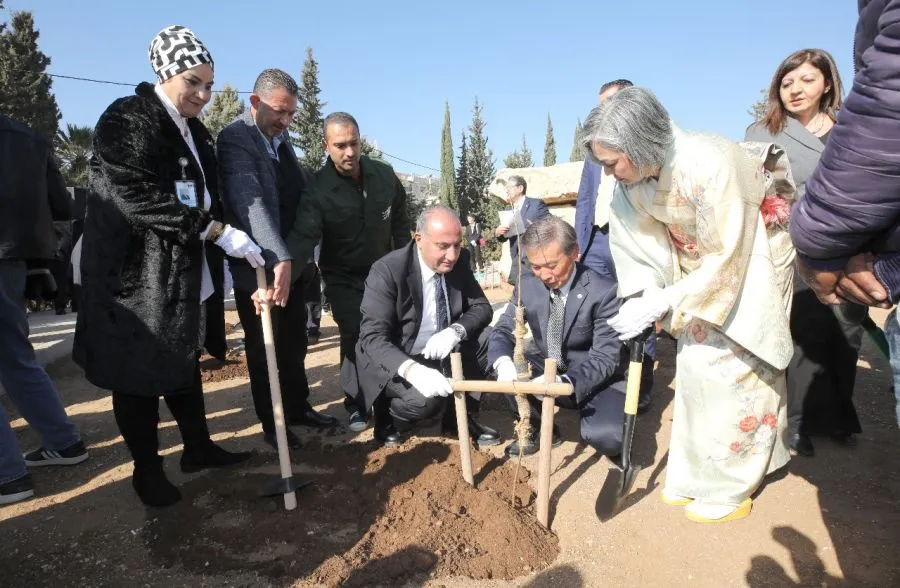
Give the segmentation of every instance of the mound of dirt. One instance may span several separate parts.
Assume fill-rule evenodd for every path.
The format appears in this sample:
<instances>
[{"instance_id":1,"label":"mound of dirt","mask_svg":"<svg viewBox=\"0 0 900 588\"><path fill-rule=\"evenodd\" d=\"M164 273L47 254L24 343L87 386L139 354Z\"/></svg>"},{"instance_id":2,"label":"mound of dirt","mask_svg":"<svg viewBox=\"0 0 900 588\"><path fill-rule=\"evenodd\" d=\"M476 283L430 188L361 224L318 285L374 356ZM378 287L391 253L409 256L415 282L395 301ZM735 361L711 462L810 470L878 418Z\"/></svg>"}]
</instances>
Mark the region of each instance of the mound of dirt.
<instances>
[{"instance_id":1,"label":"mound of dirt","mask_svg":"<svg viewBox=\"0 0 900 588\"><path fill-rule=\"evenodd\" d=\"M215 382L226 381L237 378L250 378L246 361L246 357L244 353L238 353L229 355L227 360L223 361L205 354L201 356L200 361L201 377L203 382Z\"/></svg>"},{"instance_id":2,"label":"mound of dirt","mask_svg":"<svg viewBox=\"0 0 900 588\"><path fill-rule=\"evenodd\" d=\"M198 573L253 572L285 585L302 578L328 586L359 586L392 585L443 577L509 580L547 567L559 554L558 538L537 523L533 513L534 495L522 468L516 494L517 509L509 504L515 465L475 451L473 458L477 488L470 487L461 478L458 447L434 441L410 442L398 450L356 443L338 447L308 445L299 457L295 474L314 483L298 492L298 508L291 512L284 511L282 498L260 498L257 493L278 475L274 459L257 456L245 469L207 474L181 487L186 500L164 511L145 528L145 538L155 561L165 566L179 565Z\"/></svg>"}]
</instances>

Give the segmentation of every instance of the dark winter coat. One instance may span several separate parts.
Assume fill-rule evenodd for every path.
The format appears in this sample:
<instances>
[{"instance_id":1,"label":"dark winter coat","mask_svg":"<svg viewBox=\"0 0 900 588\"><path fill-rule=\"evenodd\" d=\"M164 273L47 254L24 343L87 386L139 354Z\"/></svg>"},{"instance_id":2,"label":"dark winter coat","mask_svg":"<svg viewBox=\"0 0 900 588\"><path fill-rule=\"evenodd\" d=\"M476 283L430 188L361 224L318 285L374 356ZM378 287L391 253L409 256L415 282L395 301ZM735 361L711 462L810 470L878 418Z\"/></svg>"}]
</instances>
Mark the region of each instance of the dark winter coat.
<instances>
[{"instance_id":1,"label":"dark winter coat","mask_svg":"<svg viewBox=\"0 0 900 588\"><path fill-rule=\"evenodd\" d=\"M71 219L70 199L52 154L52 147L49 141L20 123L0 114L0 259L13 260L53 260L57 249L53 221L62 221Z\"/></svg>"},{"instance_id":2,"label":"dark winter coat","mask_svg":"<svg viewBox=\"0 0 900 588\"><path fill-rule=\"evenodd\" d=\"M831 132L819 164L807 183L805 197L795 206L791 216L791 235L799 256L811 266L823 270L843 269L850 257L858 253L873 252L877 255L875 272L888 289L893 301L900 299L900 148L897 143L900 136L900 0L859 0L859 17L855 39L855 63L857 71L852 89Z\"/></svg>"},{"instance_id":3,"label":"dark winter coat","mask_svg":"<svg viewBox=\"0 0 900 588\"><path fill-rule=\"evenodd\" d=\"M81 261L83 303L78 316L73 355L91 383L110 390L139 395L158 395L181 392L193 385L202 332L206 332L205 346L211 353L224 355L224 317L222 303L222 253L216 246L206 243L206 255L217 291L205 304L209 324L201 327L203 316L200 299L204 242L199 237L211 220L220 218L216 161L212 138L198 118L188 122L201 162L203 174L183 137L150 84L141 83L133 96L117 99L104 111L95 129L89 193L87 197ZM188 160L186 178L195 182L198 200L204 199L204 173L211 200L208 210L188 207L175 198L175 181L181 179L180 157Z\"/></svg>"}]
</instances>

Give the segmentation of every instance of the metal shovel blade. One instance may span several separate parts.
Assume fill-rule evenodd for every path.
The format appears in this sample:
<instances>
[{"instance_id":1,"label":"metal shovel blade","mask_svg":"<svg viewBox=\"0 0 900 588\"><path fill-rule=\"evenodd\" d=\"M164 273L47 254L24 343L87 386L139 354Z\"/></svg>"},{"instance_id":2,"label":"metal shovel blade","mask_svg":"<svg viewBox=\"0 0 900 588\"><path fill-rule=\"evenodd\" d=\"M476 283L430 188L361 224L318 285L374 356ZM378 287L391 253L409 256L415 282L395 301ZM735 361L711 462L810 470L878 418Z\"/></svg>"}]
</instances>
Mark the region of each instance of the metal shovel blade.
<instances>
[{"instance_id":1,"label":"metal shovel blade","mask_svg":"<svg viewBox=\"0 0 900 588\"><path fill-rule=\"evenodd\" d=\"M619 510L625 497L632 487L641 467L632 463L631 455L641 379L643 356L643 345L649 330L640 336L628 342L630 358L626 388L626 394L623 424L623 440L621 458L621 469L617 469L609 473L598 495L595 510L597 517L604 522L613 517Z\"/></svg>"},{"instance_id":2,"label":"metal shovel blade","mask_svg":"<svg viewBox=\"0 0 900 588\"><path fill-rule=\"evenodd\" d=\"M287 478L279 478L265 487L259 494L264 497L283 495L303 488L311 484L313 480L302 480L292 476Z\"/></svg>"},{"instance_id":3,"label":"metal shovel blade","mask_svg":"<svg viewBox=\"0 0 900 588\"><path fill-rule=\"evenodd\" d=\"M639 465L632 465L624 470L617 469L610 471L598 495L595 508L597 517L604 523L617 514L625 497L628 495L641 468Z\"/></svg>"}]
</instances>

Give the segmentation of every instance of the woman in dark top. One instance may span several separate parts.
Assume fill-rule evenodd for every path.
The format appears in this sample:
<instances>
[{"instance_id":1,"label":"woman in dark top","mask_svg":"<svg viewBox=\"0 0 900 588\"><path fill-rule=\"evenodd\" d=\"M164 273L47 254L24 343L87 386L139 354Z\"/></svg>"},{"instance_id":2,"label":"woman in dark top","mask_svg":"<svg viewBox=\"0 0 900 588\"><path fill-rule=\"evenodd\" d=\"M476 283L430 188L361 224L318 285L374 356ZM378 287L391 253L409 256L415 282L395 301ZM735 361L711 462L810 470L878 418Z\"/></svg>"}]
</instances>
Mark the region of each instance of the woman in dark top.
<instances>
[{"instance_id":1,"label":"woman in dark top","mask_svg":"<svg viewBox=\"0 0 900 588\"><path fill-rule=\"evenodd\" d=\"M814 450L809 435L825 435L845 444L855 444L854 434L862 431L852 399L857 363L863 330L860 323L867 313L866 307L850 304L834 307L822 305L796 272L790 321L795 354L787 370L789 431L791 448L800 455L813 456ZM798 190L798 199L804 195L806 181L817 165L841 105L841 81L832 57L821 49L803 49L788 56L777 69L770 86L766 116L747 130L745 140L773 142L785 149Z\"/></svg>"},{"instance_id":2,"label":"woman in dark top","mask_svg":"<svg viewBox=\"0 0 900 588\"><path fill-rule=\"evenodd\" d=\"M180 464L184 473L233 464L250 457L247 453L230 453L212 442L207 425L198 359L201 348L224 350L224 314L212 304L222 290L222 253L243 258L255 267L262 263L259 247L243 232L222 224L213 139L197 117L211 96L213 61L203 44L184 26L170 26L159 33L150 44L150 61L159 82L139 84L134 95L117 99L102 114L95 129L91 167L91 189L87 198L81 257L82 307L78 316L73 355L92 384L112 391L113 415L134 461L132 484L140 499L148 506L167 506L180 500L180 491L165 477L158 445L159 397L163 395L185 443Z\"/></svg>"}]
</instances>

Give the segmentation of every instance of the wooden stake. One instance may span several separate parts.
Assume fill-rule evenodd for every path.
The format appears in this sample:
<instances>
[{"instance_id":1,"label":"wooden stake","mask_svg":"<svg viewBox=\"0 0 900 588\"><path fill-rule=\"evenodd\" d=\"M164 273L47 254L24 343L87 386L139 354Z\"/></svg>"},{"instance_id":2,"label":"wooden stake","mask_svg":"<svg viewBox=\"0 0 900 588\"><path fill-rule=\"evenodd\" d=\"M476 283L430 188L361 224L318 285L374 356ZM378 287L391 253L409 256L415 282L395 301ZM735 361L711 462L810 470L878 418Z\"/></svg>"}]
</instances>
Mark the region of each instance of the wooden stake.
<instances>
[{"instance_id":1,"label":"wooden stake","mask_svg":"<svg viewBox=\"0 0 900 588\"><path fill-rule=\"evenodd\" d=\"M551 457L553 425L555 409L555 400L553 396L545 395L542 402L539 454L537 507L537 521L545 527L549 529L550 472L551 468ZM548 385L555 382L557 370L556 360L546 358L544 370L544 382Z\"/></svg>"},{"instance_id":2,"label":"wooden stake","mask_svg":"<svg viewBox=\"0 0 900 588\"><path fill-rule=\"evenodd\" d=\"M267 283L264 267L258 267L256 271L257 275L258 293L261 304L261 318L266 355L267 368L274 415L276 437L281 475L283 479L291 478L293 473L289 454L278 370L271 315L271 306L266 297ZM284 501L286 510L294 510L297 505L296 493L292 491L284 494Z\"/></svg>"},{"instance_id":3,"label":"wooden stake","mask_svg":"<svg viewBox=\"0 0 900 588\"><path fill-rule=\"evenodd\" d=\"M462 381L453 381L452 385L455 392L471 392L498 393L514 395L523 394L537 394L545 396L569 396L574 392L571 384L563 383L519 382L499 382L491 380L464 380Z\"/></svg>"},{"instance_id":4,"label":"wooden stake","mask_svg":"<svg viewBox=\"0 0 900 588\"><path fill-rule=\"evenodd\" d=\"M461 391L455 391L454 397L459 443L460 458L463 477L466 482L474 486L470 437L465 393ZM457 352L451 354L451 376L454 383L462 381L464 377L461 354Z\"/></svg>"}]
</instances>

